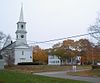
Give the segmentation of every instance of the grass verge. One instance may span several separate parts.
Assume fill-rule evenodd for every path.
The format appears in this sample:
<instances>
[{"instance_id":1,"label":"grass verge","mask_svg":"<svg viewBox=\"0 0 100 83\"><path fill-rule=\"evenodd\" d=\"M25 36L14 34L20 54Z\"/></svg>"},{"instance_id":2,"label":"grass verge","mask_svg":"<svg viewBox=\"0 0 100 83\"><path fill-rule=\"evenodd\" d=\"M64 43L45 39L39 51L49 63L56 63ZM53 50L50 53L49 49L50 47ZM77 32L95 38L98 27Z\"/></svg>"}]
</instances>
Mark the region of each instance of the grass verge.
<instances>
[{"instance_id":1,"label":"grass verge","mask_svg":"<svg viewBox=\"0 0 100 83\"><path fill-rule=\"evenodd\" d=\"M72 66L58 66L44 65L23 65L21 66L17 65L19 66L5 67L6 70L14 71L23 72L31 73L32 72L45 72L58 71L65 71L73 69L72 68ZM91 69L91 66L77 66L77 69L81 70L82 69Z\"/></svg>"},{"instance_id":2,"label":"grass verge","mask_svg":"<svg viewBox=\"0 0 100 83\"><path fill-rule=\"evenodd\" d=\"M14 72L10 71L0 71L0 83L90 83L88 82L80 81L67 79L55 78L43 76L29 74L27 73L22 73L16 72L12 71Z\"/></svg>"},{"instance_id":3,"label":"grass verge","mask_svg":"<svg viewBox=\"0 0 100 83\"><path fill-rule=\"evenodd\" d=\"M83 71L73 72L69 72L66 74L77 76L85 76L96 77L100 77L100 72L99 74L100 70L99 69L95 70L97 69L93 70L89 70Z\"/></svg>"}]
</instances>

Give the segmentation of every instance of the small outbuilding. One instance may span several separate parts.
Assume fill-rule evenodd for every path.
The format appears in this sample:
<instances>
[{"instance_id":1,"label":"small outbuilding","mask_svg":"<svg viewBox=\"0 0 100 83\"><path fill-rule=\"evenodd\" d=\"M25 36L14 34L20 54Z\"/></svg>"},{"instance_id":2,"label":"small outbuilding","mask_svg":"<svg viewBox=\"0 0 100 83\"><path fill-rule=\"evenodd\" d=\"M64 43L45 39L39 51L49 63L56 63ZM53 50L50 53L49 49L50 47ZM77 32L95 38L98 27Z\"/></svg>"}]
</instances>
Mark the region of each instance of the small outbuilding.
<instances>
[{"instance_id":1,"label":"small outbuilding","mask_svg":"<svg viewBox=\"0 0 100 83\"><path fill-rule=\"evenodd\" d=\"M48 55L48 65L61 65L61 62L59 58L55 55Z\"/></svg>"}]
</instances>

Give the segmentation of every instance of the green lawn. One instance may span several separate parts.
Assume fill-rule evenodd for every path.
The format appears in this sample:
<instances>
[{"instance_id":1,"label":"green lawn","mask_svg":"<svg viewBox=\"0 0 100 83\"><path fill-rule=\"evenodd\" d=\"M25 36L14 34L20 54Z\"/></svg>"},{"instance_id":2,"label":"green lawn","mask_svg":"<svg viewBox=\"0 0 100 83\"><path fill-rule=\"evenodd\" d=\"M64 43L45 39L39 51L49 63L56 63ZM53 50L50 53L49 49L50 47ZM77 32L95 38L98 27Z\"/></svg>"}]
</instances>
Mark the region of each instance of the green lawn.
<instances>
[{"instance_id":1,"label":"green lawn","mask_svg":"<svg viewBox=\"0 0 100 83\"><path fill-rule=\"evenodd\" d=\"M55 78L43 76L34 75L30 74L23 73L8 71L0 71L0 83L90 83L88 82L78 81L66 79Z\"/></svg>"}]
</instances>

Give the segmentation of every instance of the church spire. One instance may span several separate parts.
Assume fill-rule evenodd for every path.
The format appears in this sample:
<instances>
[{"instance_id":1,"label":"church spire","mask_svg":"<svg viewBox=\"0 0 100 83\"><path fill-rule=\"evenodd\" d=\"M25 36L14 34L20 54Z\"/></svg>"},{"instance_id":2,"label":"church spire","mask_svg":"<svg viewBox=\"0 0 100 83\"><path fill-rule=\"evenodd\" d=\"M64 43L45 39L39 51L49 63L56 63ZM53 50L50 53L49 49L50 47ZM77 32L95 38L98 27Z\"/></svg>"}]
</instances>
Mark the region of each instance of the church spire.
<instances>
[{"instance_id":1,"label":"church spire","mask_svg":"<svg viewBox=\"0 0 100 83\"><path fill-rule=\"evenodd\" d=\"M16 38L16 40L17 44L18 44L22 43L27 44L26 37L27 32L26 29L26 22L24 22L23 15L23 5L21 5L21 10L19 20L17 23Z\"/></svg>"},{"instance_id":2,"label":"church spire","mask_svg":"<svg viewBox=\"0 0 100 83\"><path fill-rule=\"evenodd\" d=\"M21 4L21 10L19 20L19 22L24 22L23 11L23 4Z\"/></svg>"}]
</instances>

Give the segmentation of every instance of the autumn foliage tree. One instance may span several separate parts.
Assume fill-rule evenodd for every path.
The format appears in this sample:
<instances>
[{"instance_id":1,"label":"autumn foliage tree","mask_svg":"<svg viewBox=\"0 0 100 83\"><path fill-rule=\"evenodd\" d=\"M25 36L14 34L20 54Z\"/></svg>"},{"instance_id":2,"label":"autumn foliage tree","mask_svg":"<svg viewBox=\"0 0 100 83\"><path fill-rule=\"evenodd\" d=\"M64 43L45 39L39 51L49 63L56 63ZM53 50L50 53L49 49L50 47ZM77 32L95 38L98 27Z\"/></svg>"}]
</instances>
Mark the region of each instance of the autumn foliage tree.
<instances>
[{"instance_id":1,"label":"autumn foliage tree","mask_svg":"<svg viewBox=\"0 0 100 83\"><path fill-rule=\"evenodd\" d=\"M74 47L74 42L75 44L74 40L64 40L63 43L58 43L54 45L51 51L51 54L54 55L58 56L61 61L61 63L67 64L66 63L66 62L69 58L71 61L71 63L73 63L73 59L76 57L77 53L77 52Z\"/></svg>"},{"instance_id":2,"label":"autumn foliage tree","mask_svg":"<svg viewBox=\"0 0 100 83\"><path fill-rule=\"evenodd\" d=\"M94 34L90 34L94 38L97 40L97 46L96 46L92 49L92 59L94 62L99 60L100 61L100 52L99 52L100 51L100 47L99 46L100 46L100 14L98 14L98 17L96 18L96 22L93 24L88 29L88 31L94 33ZM94 32L95 32L95 33ZM99 51L98 51L99 50Z\"/></svg>"},{"instance_id":3,"label":"autumn foliage tree","mask_svg":"<svg viewBox=\"0 0 100 83\"><path fill-rule=\"evenodd\" d=\"M81 39L78 41L76 41L77 45L77 47L80 51L79 55L80 54L81 55L81 59L82 63L87 63L85 64L90 63L92 63L92 51L93 47L91 42L87 39Z\"/></svg>"},{"instance_id":4,"label":"autumn foliage tree","mask_svg":"<svg viewBox=\"0 0 100 83\"><path fill-rule=\"evenodd\" d=\"M78 52L75 47L75 41L73 40L64 40L62 46L66 51L65 54L67 55L67 59L65 60L70 60L70 61L72 65L74 61L75 63L75 59L76 57Z\"/></svg>"},{"instance_id":5,"label":"autumn foliage tree","mask_svg":"<svg viewBox=\"0 0 100 83\"><path fill-rule=\"evenodd\" d=\"M95 63L98 61L100 61L100 46L95 46L92 51L93 51L92 54L92 59L94 62Z\"/></svg>"},{"instance_id":6,"label":"autumn foliage tree","mask_svg":"<svg viewBox=\"0 0 100 83\"><path fill-rule=\"evenodd\" d=\"M46 64L48 59L48 57L45 51L46 50L44 50L40 48L38 47L40 46L35 46L33 49L33 62L37 62L42 64Z\"/></svg>"}]
</instances>

